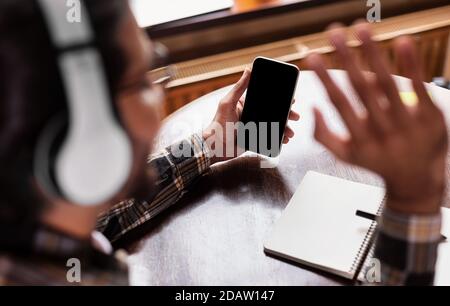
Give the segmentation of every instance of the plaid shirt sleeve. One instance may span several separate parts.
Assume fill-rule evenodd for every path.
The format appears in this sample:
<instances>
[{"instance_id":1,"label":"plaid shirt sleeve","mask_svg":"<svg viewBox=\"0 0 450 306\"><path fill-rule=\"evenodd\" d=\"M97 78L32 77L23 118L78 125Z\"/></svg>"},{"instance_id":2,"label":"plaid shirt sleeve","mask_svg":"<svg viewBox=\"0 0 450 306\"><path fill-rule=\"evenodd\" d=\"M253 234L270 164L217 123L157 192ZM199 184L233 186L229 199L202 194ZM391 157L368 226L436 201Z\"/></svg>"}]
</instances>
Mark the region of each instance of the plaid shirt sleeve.
<instances>
[{"instance_id":1,"label":"plaid shirt sleeve","mask_svg":"<svg viewBox=\"0 0 450 306\"><path fill-rule=\"evenodd\" d=\"M431 285L433 284L438 245L441 239L441 214L423 216L399 214L386 208L380 220L379 231L376 244L375 254L375 258L379 259L381 264L381 282L385 285Z\"/></svg>"},{"instance_id":2,"label":"plaid shirt sleeve","mask_svg":"<svg viewBox=\"0 0 450 306\"><path fill-rule=\"evenodd\" d=\"M160 152L149 157L149 165L155 172L156 181L148 201L137 201L133 199L127 200L119 203L114 206L108 211L100 216L97 223L97 230L101 232L112 242L117 240L131 230L143 224L178 201L192 184L208 170L210 166L210 150L200 135L194 134L189 138L174 144Z\"/></svg>"}]
</instances>

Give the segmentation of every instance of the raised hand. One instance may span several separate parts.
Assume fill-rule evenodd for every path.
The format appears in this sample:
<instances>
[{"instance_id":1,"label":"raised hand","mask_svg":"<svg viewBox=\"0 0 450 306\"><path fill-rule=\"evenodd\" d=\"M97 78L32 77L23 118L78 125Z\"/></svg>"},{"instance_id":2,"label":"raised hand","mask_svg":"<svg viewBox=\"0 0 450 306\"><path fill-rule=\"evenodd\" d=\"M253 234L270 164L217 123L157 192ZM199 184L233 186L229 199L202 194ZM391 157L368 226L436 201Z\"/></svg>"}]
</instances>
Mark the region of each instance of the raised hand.
<instances>
[{"instance_id":1,"label":"raised hand","mask_svg":"<svg viewBox=\"0 0 450 306\"><path fill-rule=\"evenodd\" d=\"M334 27L330 29L329 36L354 88L366 110L365 114L357 114L344 94L331 78L320 55L312 54L307 59L308 66L316 72L325 87L332 102L338 111L349 132L349 136L345 138L340 137L329 130L320 111L315 110L315 138L339 158L344 161L370 170L381 176L385 181L391 208L404 213L433 213L439 210L445 187L445 177L446 157L448 144L447 131L443 115L433 103L424 85L419 62L412 39L405 37L395 40L395 51L407 76L412 79L412 83L419 100L418 104L412 107L403 104L393 79L389 73L386 65L372 38L369 25L361 24L355 26L356 33L362 44L362 48L374 74L363 73L356 63L355 57L347 46L345 31L342 27Z\"/></svg>"}]
</instances>

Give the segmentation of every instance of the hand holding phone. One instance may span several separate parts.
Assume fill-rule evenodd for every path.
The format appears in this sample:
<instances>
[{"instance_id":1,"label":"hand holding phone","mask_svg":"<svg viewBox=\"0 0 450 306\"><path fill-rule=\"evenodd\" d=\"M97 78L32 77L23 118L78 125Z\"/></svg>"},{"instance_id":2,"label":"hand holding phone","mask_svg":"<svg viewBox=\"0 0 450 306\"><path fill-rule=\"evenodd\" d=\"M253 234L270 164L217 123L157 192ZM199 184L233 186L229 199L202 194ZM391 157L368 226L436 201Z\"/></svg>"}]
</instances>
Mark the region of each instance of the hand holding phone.
<instances>
[{"instance_id":1,"label":"hand holding phone","mask_svg":"<svg viewBox=\"0 0 450 306\"><path fill-rule=\"evenodd\" d=\"M242 146L238 146L237 132L242 124L241 120L243 111L245 107L245 94L250 81L251 69L246 68L240 79L224 97L220 101L215 115L213 121L202 131L202 137L210 150L210 163L212 164L229 160L238 156L245 152ZM294 137L294 132L285 124L284 138L282 138L282 143L288 143L290 138ZM300 116L294 111L288 111L288 119L294 121L299 120ZM277 96L273 101L282 101ZM290 101L287 105L289 110L291 102Z\"/></svg>"},{"instance_id":2,"label":"hand holding phone","mask_svg":"<svg viewBox=\"0 0 450 306\"><path fill-rule=\"evenodd\" d=\"M242 113L241 124L238 129L238 145L246 150L251 151L271 157L276 157L280 153L286 126L297 83L299 69L294 65L262 57L257 57L254 62L245 100L245 105Z\"/></svg>"}]
</instances>

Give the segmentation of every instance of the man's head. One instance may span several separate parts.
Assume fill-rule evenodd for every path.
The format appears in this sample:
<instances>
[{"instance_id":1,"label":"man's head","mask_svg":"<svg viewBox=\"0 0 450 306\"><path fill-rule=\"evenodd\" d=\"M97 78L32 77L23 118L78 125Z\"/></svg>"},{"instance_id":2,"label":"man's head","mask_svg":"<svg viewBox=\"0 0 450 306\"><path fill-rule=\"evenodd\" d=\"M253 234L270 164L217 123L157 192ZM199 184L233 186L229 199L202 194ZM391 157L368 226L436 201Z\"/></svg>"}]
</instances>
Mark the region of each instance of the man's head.
<instances>
[{"instance_id":1,"label":"man's head","mask_svg":"<svg viewBox=\"0 0 450 306\"><path fill-rule=\"evenodd\" d=\"M58 207L76 214L79 208L63 198L49 194L36 181L33 173L35 149L40 136L50 121L57 113L68 113L67 97L46 23L37 1L4 0L0 5L0 125L0 160L2 171L0 178L1 194L0 207L0 224L10 229L18 230L40 218L45 206L51 211L56 209L58 218L64 215ZM146 75L151 61L152 48L145 36L138 28L126 2L122 0L85 0L84 4L96 36L96 40L109 86L111 101L114 105L118 119L125 128L133 146L134 163L127 183L114 198L99 204L107 204L130 195L135 189L136 183L143 181L145 156L150 148L149 143L153 138L158 126L157 106L154 102L151 85ZM85 209L92 218L85 218L87 223L93 220L97 211ZM71 220L60 220L66 222Z\"/></svg>"}]
</instances>

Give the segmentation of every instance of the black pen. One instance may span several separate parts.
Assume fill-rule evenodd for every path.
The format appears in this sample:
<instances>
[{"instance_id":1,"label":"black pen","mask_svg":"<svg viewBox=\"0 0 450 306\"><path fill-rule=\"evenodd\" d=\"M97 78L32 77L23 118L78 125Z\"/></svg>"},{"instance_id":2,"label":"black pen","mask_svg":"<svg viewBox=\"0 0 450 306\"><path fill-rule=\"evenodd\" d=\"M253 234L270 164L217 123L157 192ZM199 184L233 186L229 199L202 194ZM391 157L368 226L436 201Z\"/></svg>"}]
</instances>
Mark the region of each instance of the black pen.
<instances>
[{"instance_id":1,"label":"black pen","mask_svg":"<svg viewBox=\"0 0 450 306\"><path fill-rule=\"evenodd\" d=\"M380 216L370 213L359 210L356 211L356 216L362 217L363 218L368 219L372 221L377 221L377 220ZM443 235L441 235L441 242L445 242L447 239L447 237Z\"/></svg>"}]
</instances>

